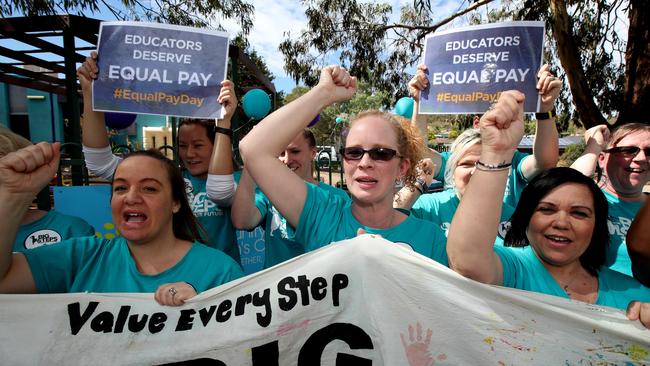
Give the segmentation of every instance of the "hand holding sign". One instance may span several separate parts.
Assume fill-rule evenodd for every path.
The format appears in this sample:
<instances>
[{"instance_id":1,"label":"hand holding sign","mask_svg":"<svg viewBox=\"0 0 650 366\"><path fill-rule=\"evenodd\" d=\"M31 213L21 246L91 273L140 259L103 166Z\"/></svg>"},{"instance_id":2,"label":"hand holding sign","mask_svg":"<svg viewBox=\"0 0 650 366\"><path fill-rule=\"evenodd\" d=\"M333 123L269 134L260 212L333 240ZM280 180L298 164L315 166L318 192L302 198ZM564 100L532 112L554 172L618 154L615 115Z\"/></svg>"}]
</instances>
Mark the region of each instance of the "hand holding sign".
<instances>
[{"instance_id":1,"label":"hand holding sign","mask_svg":"<svg viewBox=\"0 0 650 366\"><path fill-rule=\"evenodd\" d=\"M540 112L547 112L553 109L556 100L560 93L562 86L562 81L550 72L548 63L542 66L537 75L538 79L537 88L541 97L541 101Z\"/></svg>"},{"instance_id":2,"label":"hand holding sign","mask_svg":"<svg viewBox=\"0 0 650 366\"><path fill-rule=\"evenodd\" d=\"M98 74L93 87L93 108L97 111L110 111L165 115L198 118L221 118L221 104L210 102L217 99L221 80L225 80L228 51L228 35L222 32L181 26L134 22L102 22L97 52L103 56L97 62L98 70L93 68L92 64L95 59L91 57L81 71L84 76L94 77L93 72ZM91 68L86 71L86 65Z\"/></svg>"},{"instance_id":3,"label":"hand holding sign","mask_svg":"<svg viewBox=\"0 0 650 366\"><path fill-rule=\"evenodd\" d=\"M419 64L417 68L416 73L408 83L408 89L410 94L414 100L414 101L419 102L421 91L428 87L429 81L428 83L428 78L426 74L427 68L425 64Z\"/></svg>"},{"instance_id":4,"label":"hand holding sign","mask_svg":"<svg viewBox=\"0 0 650 366\"><path fill-rule=\"evenodd\" d=\"M421 101L419 105L419 114L436 114L481 113L499 98L499 93L505 90L520 90L527 96L523 111L531 113L539 111L540 95L537 88L542 88L546 91L546 85L538 85L534 72L540 68L543 48L544 26L543 22L527 22L521 21L473 26L438 32L426 37L424 60L428 74L428 87L421 89Z\"/></svg>"},{"instance_id":5,"label":"hand holding sign","mask_svg":"<svg viewBox=\"0 0 650 366\"><path fill-rule=\"evenodd\" d=\"M229 80L225 80L221 82L221 86L220 93L217 99L218 103L222 105L225 111L224 115L222 119L230 121L236 110L238 102L234 88L234 83Z\"/></svg>"}]
</instances>

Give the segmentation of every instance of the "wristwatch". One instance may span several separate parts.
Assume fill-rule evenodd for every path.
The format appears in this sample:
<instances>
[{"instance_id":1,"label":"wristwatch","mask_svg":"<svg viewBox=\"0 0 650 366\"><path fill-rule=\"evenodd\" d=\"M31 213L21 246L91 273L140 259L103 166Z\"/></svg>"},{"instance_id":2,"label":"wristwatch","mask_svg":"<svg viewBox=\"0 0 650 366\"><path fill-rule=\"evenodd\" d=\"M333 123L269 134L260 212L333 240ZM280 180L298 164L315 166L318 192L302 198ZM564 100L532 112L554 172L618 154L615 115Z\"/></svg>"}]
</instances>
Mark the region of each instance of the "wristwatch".
<instances>
[{"instance_id":1,"label":"wristwatch","mask_svg":"<svg viewBox=\"0 0 650 366\"><path fill-rule=\"evenodd\" d=\"M541 112L535 113L535 116L536 120L547 120L552 118L556 116L557 115L556 112L555 108L554 108L547 112Z\"/></svg>"}]
</instances>

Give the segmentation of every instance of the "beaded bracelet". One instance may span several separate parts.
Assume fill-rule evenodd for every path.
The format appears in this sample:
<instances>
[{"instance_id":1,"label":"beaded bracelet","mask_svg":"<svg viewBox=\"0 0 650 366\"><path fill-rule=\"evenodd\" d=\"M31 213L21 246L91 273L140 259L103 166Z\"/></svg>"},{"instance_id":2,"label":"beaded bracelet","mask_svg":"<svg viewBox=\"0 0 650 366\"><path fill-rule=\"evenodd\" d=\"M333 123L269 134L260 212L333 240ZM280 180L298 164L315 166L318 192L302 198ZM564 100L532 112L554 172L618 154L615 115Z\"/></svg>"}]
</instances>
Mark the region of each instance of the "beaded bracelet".
<instances>
[{"instance_id":1,"label":"beaded bracelet","mask_svg":"<svg viewBox=\"0 0 650 366\"><path fill-rule=\"evenodd\" d=\"M480 162L482 161L477 161L475 164L476 169L484 171L496 171L509 170L512 165L512 163L504 163L496 165L487 164Z\"/></svg>"}]
</instances>

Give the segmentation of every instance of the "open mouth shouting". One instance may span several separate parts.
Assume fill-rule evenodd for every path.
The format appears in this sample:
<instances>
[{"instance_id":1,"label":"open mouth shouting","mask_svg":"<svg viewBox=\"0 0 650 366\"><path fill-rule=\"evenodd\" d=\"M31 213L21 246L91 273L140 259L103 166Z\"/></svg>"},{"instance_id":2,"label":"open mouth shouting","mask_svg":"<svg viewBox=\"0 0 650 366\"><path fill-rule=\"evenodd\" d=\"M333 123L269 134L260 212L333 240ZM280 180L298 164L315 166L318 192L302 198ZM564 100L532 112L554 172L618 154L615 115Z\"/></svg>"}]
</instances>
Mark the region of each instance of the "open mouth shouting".
<instances>
[{"instance_id":1,"label":"open mouth shouting","mask_svg":"<svg viewBox=\"0 0 650 366\"><path fill-rule=\"evenodd\" d=\"M373 188L378 182L378 180L369 176L363 176L355 178L355 181L358 183L361 188L368 189Z\"/></svg>"},{"instance_id":2,"label":"open mouth shouting","mask_svg":"<svg viewBox=\"0 0 650 366\"><path fill-rule=\"evenodd\" d=\"M147 222L147 215L140 211L134 211L130 210L123 213L122 217L124 225L128 228L137 228L141 227L143 223Z\"/></svg>"}]
</instances>

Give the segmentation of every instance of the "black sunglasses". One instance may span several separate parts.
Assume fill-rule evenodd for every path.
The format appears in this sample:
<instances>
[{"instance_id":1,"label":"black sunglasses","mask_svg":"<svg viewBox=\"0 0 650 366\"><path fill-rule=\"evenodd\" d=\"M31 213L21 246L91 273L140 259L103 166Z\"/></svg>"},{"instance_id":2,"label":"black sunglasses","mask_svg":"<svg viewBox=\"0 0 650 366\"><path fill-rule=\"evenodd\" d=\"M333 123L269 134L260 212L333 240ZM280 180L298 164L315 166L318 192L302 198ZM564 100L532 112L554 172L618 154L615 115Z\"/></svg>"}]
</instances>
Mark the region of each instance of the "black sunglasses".
<instances>
[{"instance_id":1,"label":"black sunglasses","mask_svg":"<svg viewBox=\"0 0 650 366\"><path fill-rule=\"evenodd\" d=\"M340 152L344 159L349 160L361 160L366 152L372 160L379 161L388 161L394 158L395 156L400 157L395 150L388 148L379 147L366 150L360 147L349 147L345 148L341 148Z\"/></svg>"},{"instance_id":2,"label":"black sunglasses","mask_svg":"<svg viewBox=\"0 0 650 366\"><path fill-rule=\"evenodd\" d=\"M645 152L646 158L650 158L650 146L643 149L636 146L618 146L605 150L603 152L614 154L618 154L622 155L626 157L634 157L642 150Z\"/></svg>"}]
</instances>

